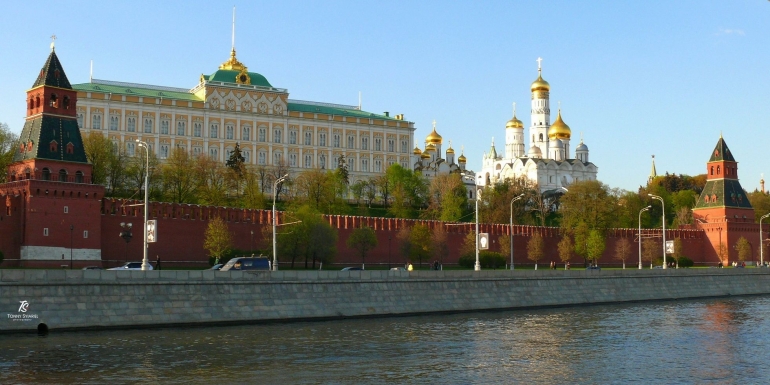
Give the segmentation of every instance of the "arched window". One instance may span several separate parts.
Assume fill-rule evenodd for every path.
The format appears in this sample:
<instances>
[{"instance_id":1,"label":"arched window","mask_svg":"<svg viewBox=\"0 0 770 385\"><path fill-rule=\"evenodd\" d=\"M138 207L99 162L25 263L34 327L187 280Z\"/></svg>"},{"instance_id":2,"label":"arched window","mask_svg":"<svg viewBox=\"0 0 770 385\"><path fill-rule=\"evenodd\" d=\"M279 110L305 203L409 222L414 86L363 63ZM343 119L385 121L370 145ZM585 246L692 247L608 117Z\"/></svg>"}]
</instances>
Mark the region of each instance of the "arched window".
<instances>
[{"instance_id":1,"label":"arched window","mask_svg":"<svg viewBox=\"0 0 770 385\"><path fill-rule=\"evenodd\" d=\"M50 152L57 152L58 150L58 143L54 140L50 142Z\"/></svg>"},{"instance_id":2,"label":"arched window","mask_svg":"<svg viewBox=\"0 0 770 385\"><path fill-rule=\"evenodd\" d=\"M42 173L42 179L45 180L50 180L50 170L47 168L43 168Z\"/></svg>"},{"instance_id":3,"label":"arched window","mask_svg":"<svg viewBox=\"0 0 770 385\"><path fill-rule=\"evenodd\" d=\"M712 165L710 168L710 175L714 175L714 168Z\"/></svg>"},{"instance_id":4,"label":"arched window","mask_svg":"<svg viewBox=\"0 0 770 385\"><path fill-rule=\"evenodd\" d=\"M83 183L83 174L81 171L77 171L75 174L76 183Z\"/></svg>"},{"instance_id":5,"label":"arched window","mask_svg":"<svg viewBox=\"0 0 770 385\"><path fill-rule=\"evenodd\" d=\"M58 108L58 98L56 94L54 93L52 93L50 97L50 107L57 108Z\"/></svg>"},{"instance_id":6,"label":"arched window","mask_svg":"<svg viewBox=\"0 0 770 385\"><path fill-rule=\"evenodd\" d=\"M250 139L250 126L246 125L242 127L242 140L247 141L251 140Z\"/></svg>"},{"instance_id":7,"label":"arched window","mask_svg":"<svg viewBox=\"0 0 770 385\"><path fill-rule=\"evenodd\" d=\"M67 172L65 169L61 169L59 172L59 181L62 182L66 182L67 180Z\"/></svg>"},{"instance_id":8,"label":"arched window","mask_svg":"<svg viewBox=\"0 0 770 385\"><path fill-rule=\"evenodd\" d=\"M34 99L30 99L29 102L29 110L33 110L34 108Z\"/></svg>"},{"instance_id":9,"label":"arched window","mask_svg":"<svg viewBox=\"0 0 770 385\"><path fill-rule=\"evenodd\" d=\"M64 96L63 99L63 108L66 110L68 110L70 106L70 100L68 96Z\"/></svg>"},{"instance_id":10,"label":"arched window","mask_svg":"<svg viewBox=\"0 0 770 385\"><path fill-rule=\"evenodd\" d=\"M186 135L185 134L185 122L181 121L178 121L177 124L177 130L176 134L180 136Z\"/></svg>"},{"instance_id":11,"label":"arched window","mask_svg":"<svg viewBox=\"0 0 770 385\"><path fill-rule=\"evenodd\" d=\"M720 166L717 166L717 175L720 175L721 174L721 170Z\"/></svg>"},{"instance_id":12,"label":"arched window","mask_svg":"<svg viewBox=\"0 0 770 385\"><path fill-rule=\"evenodd\" d=\"M38 96L37 95L35 101L36 99L35 106L37 108L39 108L41 104L40 97Z\"/></svg>"}]
</instances>

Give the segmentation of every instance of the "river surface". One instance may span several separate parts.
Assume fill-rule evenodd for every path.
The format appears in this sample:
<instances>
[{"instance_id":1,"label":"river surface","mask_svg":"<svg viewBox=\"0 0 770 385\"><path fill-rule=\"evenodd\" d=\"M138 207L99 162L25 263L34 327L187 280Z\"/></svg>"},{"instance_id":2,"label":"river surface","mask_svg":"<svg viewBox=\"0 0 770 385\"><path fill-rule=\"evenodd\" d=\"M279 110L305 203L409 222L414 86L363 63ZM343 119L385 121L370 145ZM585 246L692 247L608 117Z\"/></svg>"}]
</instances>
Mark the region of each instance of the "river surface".
<instances>
[{"instance_id":1,"label":"river surface","mask_svg":"<svg viewBox=\"0 0 770 385\"><path fill-rule=\"evenodd\" d=\"M43 337L32 334L0 335L0 384L60 383L65 384L284 384L738 384L770 384L770 297L750 297L533 310L259 325L170 329L55 332Z\"/></svg>"}]
</instances>

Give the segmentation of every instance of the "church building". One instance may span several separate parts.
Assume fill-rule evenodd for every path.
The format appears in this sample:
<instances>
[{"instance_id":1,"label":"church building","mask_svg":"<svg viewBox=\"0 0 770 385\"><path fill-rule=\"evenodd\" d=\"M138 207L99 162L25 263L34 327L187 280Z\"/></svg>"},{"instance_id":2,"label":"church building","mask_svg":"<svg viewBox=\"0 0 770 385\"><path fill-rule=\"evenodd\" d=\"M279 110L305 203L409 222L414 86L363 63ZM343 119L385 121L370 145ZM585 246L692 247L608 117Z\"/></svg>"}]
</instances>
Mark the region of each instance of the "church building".
<instances>
[{"instance_id":1,"label":"church building","mask_svg":"<svg viewBox=\"0 0 770 385\"><path fill-rule=\"evenodd\" d=\"M505 141L504 154L498 154L493 140L490 150L483 155L482 169L476 176L476 185L487 186L524 176L537 184L541 192L566 188L573 182L587 180L596 180L598 167L589 161L589 150L582 138L574 151L574 156L570 156L571 139L571 128L564 122L560 108L554 123L550 122L550 84L542 78L541 59L538 59L538 78L531 84L531 122L529 131L530 147L525 153L524 123L516 117L515 105L512 119L507 122L505 129Z\"/></svg>"}]
</instances>

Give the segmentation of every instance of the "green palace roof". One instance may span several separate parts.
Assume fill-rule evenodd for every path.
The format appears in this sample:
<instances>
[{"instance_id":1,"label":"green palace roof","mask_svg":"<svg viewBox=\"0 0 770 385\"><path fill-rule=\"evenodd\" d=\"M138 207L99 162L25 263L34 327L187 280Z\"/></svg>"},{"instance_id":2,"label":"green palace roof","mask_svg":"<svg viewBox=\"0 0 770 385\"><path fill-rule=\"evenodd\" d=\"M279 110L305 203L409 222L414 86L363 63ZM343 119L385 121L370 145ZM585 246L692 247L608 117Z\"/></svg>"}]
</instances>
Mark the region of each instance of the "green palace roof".
<instances>
[{"instance_id":1,"label":"green palace roof","mask_svg":"<svg viewBox=\"0 0 770 385\"><path fill-rule=\"evenodd\" d=\"M237 78L241 72L236 70L219 69L210 76L203 75L204 80L209 81L213 81L227 83L237 83ZM246 72L251 80L250 84L255 86L268 87L272 88L272 86L264 76L258 73L252 72Z\"/></svg>"},{"instance_id":2,"label":"green palace roof","mask_svg":"<svg viewBox=\"0 0 770 385\"><path fill-rule=\"evenodd\" d=\"M138 84L92 79L91 83L86 83L76 84L71 87L75 90L82 92L97 92L131 96L160 98L200 102L202 100L191 93L187 89Z\"/></svg>"}]
</instances>

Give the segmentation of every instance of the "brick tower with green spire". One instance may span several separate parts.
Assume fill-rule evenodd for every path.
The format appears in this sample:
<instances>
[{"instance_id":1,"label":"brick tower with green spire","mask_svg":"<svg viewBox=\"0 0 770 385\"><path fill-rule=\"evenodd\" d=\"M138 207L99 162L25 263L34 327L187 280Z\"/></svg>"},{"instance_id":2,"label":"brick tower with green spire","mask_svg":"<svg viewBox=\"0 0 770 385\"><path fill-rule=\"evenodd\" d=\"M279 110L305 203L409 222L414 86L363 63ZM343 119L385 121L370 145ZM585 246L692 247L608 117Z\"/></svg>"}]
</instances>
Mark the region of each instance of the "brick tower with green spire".
<instances>
[{"instance_id":1,"label":"brick tower with green spire","mask_svg":"<svg viewBox=\"0 0 770 385\"><path fill-rule=\"evenodd\" d=\"M7 170L7 183L0 185L0 195L6 206L0 217L0 232L11 235L0 243L0 251L4 251L7 259L18 261L17 266L75 266L97 262L101 264L101 241L100 208L104 190L103 186L91 184L92 166L87 159L76 115L77 93L72 87L58 58L52 42L50 53L26 97L26 120L17 145L12 163Z\"/></svg>"},{"instance_id":2,"label":"brick tower with green spire","mask_svg":"<svg viewBox=\"0 0 770 385\"><path fill-rule=\"evenodd\" d=\"M737 252L734 247L739 237L745 237L752 245L753 253L758 261L759 252L757 235L759 226L755 223L755 214L751 204L738 179L738 163L721 135L707 163L707 181L693 209L693 216L696 227L704 229L713 247L713 256L715 263L721 259L723 263L737 259Z\"/></svg>"}]
</instances>

